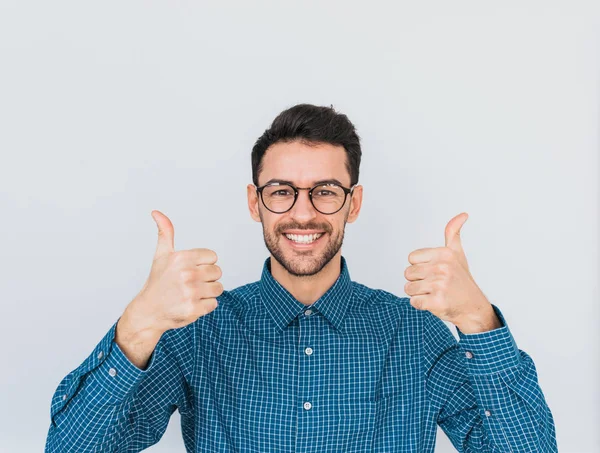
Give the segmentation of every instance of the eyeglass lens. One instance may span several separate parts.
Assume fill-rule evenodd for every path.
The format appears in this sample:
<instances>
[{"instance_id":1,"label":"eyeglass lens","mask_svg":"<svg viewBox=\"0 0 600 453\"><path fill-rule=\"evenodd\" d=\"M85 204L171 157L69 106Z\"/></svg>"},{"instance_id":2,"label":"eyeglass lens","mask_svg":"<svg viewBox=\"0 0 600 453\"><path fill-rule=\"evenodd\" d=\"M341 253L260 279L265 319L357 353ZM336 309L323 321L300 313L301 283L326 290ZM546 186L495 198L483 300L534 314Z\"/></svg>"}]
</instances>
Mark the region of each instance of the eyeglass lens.
<instances>
[{"instance_id":1,"label":"eyeglass lens","mask_svg":"<svg viewBox=\"0 0 600 453\"><path fill-rule=\"evenodd\" d=\"M331 184L325 184L314 188L312 192L312 200L316 209L323 213L333 213L339 210L345 201L345 192L341 187ZM290 209L294 203L295 193L293 187L283 184L278 185L266 186L262 192L263 201L268 209L272 211L281 213Z\"/></svg>"}]
</instances>

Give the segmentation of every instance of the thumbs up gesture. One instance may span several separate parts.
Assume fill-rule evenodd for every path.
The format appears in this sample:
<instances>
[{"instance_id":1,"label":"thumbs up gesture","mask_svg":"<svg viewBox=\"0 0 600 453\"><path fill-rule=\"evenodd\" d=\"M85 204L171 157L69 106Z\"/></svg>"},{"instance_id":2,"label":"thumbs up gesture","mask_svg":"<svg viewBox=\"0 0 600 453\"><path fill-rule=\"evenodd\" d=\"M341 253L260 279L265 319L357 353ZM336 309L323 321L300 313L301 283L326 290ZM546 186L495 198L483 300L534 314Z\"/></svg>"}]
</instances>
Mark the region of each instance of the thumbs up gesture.
<instances>
[{"instance_id":1,"label":"thumbs up gesture","mask_svg":"<svg viewBox=\"0 0 600 453\"><path fill-rule=\"evenodd\" d=\"M412 264L404 271L404 276L409 281L405 284L404 291L410 296L410 302L413 307L420 310L428 310L439 318L450 322L457 326L461 332L467 334L488 331L502 326L492 306L474 280L471 275L460 237L460 229L468 218L468 213L461 213L450 220L445 229L445 246L436 248L425 248L415 250L408 255L408 261Z\"/></svg>"},{"instance_id":2,"label":"thumbs up gesture","mask_svg":"<svg viewBox=\"0 0 600 453\"><path fill-rule=\"evenodd\" d=\"M152 214L158 228L158 241L150 273L141 291L127 307L118 325L123 341L136 335L157 339L167 330L185 326L216 309L218 303L216 297L223 293L223 285L217 281L223 275L220 268L217 264L217 256L214 251L203 248L178 251L174 251L174 228L169 218L156 209Z\"/></svg>"}]
</instances>

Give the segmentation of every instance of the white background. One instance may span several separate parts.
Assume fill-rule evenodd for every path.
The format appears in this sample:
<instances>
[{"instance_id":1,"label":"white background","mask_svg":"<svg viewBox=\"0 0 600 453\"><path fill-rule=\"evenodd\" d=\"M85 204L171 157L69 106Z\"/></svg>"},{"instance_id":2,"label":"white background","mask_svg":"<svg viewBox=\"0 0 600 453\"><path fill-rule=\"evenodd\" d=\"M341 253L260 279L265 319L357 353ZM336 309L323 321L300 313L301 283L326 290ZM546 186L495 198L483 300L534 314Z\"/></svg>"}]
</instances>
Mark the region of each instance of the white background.
<instances>
[{"instance_id":1,"label":"white background","mask_svg":"<svg viewBox=\"0 0 600 453\"><path fill-rule=\"evenodd\" d=\"M353 280L403 296L404 273L412 249L444 246L444 226L453 216L466 210L470 216L462 230L463 243L474 278L492 302L502 308L518 346L533 357L542 389L555 418L559 450L565 453L599 452L599 197L600 3L577 1L276 2L108 1L1 1L0 6L0 339L0 451L42 452L48 428L51 397L62 378L84 360L144 283L155 249L157 228L149 213L158 208L174 222L176 250L207 246L218 253L226 290L258 279L266 255L260 224L251 221L246 204L246 184L251 182L250 151L254 142L281 110L300 102L331 105L351 118L362 138L363 154L360 182L364 187L363 209L357 222L347 227L343 250ZM184 451L177 412L154 452ZM441 429L436 451L454 451Z\"/></svg>"}]
</instances>

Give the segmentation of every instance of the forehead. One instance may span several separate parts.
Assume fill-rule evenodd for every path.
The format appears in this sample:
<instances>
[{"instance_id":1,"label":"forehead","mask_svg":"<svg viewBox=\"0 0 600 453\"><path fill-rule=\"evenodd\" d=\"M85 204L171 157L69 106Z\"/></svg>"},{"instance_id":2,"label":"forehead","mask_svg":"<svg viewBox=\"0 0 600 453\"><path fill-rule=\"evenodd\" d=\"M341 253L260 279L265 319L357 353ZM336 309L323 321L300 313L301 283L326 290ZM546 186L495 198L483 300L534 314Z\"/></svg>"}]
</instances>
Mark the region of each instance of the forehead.
<instances>
[{"instance_id":1,"label":"forehead","mask_svg":"<svg viewBox=\"0 0 600 453\"><path fill-rule=\"evenodd\" d=\"M338 179L345 187L350 185L350 176L346 167L346 153L343 146L323 143L311 145L297 141L287 143L278 142L268 148L262 160L262 170L259 176L259 184L261 185L272 179L288 180L302 187L307 187L318 181L332 179Z\"/></svg>"}]
</instances>

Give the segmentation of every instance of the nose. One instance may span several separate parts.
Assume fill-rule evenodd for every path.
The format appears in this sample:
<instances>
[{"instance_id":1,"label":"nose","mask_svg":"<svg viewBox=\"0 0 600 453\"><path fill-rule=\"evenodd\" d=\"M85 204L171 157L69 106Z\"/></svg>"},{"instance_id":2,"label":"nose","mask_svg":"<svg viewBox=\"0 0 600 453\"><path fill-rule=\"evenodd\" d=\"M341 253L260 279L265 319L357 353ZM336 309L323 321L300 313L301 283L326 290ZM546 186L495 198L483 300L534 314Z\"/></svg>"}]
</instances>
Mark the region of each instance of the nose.
<instances>
[{"instance_id":1,"label":"nose","mask_svg":"<svg viewBox=\"0 0 600 453\"><path fill-rule=\"evenodd\" d=\"M299 190L298 197L290 213L292 218L296 219L300 222L305 222L310 220L316 218L317 212L311 202L309 197L308 190Z\"/></svg>"}]
</instances>

